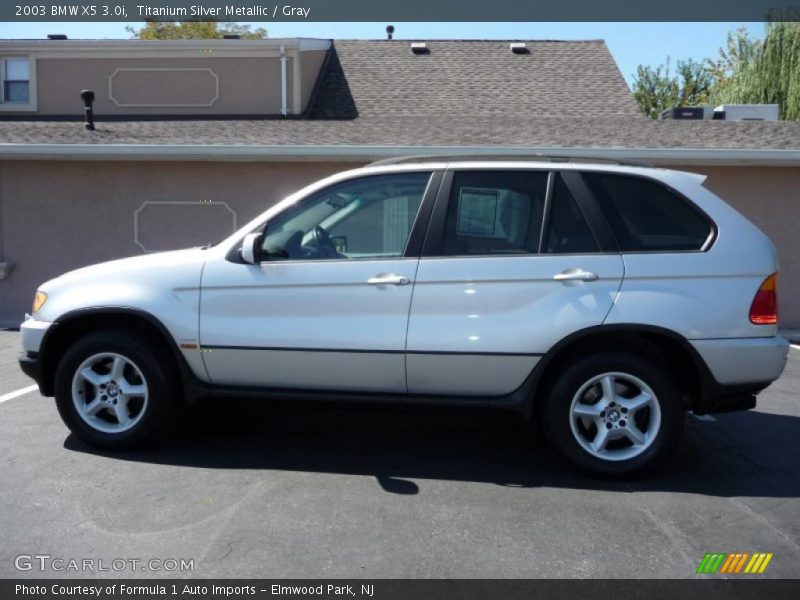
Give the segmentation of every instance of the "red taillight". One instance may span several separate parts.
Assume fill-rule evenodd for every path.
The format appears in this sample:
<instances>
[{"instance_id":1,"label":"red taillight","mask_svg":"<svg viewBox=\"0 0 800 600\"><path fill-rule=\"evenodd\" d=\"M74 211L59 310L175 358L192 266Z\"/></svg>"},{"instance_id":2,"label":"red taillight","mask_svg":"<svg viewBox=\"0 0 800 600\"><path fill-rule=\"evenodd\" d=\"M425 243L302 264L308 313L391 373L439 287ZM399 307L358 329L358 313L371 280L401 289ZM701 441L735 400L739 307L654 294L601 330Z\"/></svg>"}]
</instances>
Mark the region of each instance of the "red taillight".
<instances>
[{"instance_id":1,"label":"red taillight","mask_svg":"<svg viewBox=\"0 0 800 600\"><path fill-rule=\"evenodd\" d=\"M749 316L751 323L758 325L775 325L778 321L777 294L777 272L766 278L761 285L752 302Z\"/></svg>"}]
</instances>

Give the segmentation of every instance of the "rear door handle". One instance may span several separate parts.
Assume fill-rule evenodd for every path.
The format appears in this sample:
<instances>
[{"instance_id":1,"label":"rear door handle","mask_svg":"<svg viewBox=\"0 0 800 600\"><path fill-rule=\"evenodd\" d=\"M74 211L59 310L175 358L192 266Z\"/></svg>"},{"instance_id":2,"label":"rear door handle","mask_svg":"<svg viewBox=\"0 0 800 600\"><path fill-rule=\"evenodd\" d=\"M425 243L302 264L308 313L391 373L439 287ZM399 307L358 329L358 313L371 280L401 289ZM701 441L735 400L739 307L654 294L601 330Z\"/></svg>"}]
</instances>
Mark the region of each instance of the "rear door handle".
<instances>
[{"instance_id":1,"label":"rear door handle","mask_svg":"<svg viewBox=\"0 0 800 600\"><path fill-rule=\"evenodd\" d=\"M598 275L592 272L584 270L580 268L570 268L554 276L553 279L557 281L594 281L599 279Z\"/></svg>"},{"instance_id":2,"label":"rear door handle","mask_svg":"<svg viewBox=\"0 0 800 600\"><path fill-rule=\"evenodd\" d=\"M407 285L411 282L407 277L390 273L386 274L382 273L368 279L367 283L371 285Z\"/></svg>"}]
</instances>

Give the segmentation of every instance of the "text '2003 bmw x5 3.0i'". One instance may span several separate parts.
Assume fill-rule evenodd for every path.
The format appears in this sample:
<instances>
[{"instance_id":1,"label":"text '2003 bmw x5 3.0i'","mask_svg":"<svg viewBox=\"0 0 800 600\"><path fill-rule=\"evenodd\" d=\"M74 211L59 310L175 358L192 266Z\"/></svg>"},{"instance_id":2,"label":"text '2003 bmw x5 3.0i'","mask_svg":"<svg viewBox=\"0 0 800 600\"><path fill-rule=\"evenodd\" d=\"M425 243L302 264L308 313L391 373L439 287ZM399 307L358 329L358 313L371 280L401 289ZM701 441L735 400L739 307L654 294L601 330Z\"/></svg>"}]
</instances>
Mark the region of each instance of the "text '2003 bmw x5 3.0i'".
<instances>
[{"instance_id":1,"label":"text '2003 bmw x5 3.0i'","mask_svg":"<svg viewBox=\"0 0 800 600\"><path fill-rule=\"evenodd\" d=\"M87 443L111 449L137 445L166 422L174 407L202 396L249 395L286 399L331 399L509 407L541 423L550 442L572 463L594 474L632 476L661 464L679 441L686 411L699 413L753 408L756 393L778 378L785 365L789 344L777 336L776 254L772 243L757 228L703 186L703 176L661 169L546 161L406 160L354 170L324 179L287 198L214 247L142 256L79 269L43 284L36 295L32 316L22 324L22 367L56 403L67 426Z\"/></svg>"}]
</instances>

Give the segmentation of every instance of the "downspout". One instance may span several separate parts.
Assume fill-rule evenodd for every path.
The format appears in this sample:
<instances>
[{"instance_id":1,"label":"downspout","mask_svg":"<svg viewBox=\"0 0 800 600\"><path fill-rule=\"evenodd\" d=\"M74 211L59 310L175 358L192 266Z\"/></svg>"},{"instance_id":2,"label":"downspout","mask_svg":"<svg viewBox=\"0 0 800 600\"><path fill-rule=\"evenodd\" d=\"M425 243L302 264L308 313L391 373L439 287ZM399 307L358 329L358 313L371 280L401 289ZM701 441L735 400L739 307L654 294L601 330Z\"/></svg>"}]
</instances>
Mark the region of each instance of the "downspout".
<instances>
[{"instance_id":1,"label":"downspout","mask_svg":"<svg viewBox=\"0 0 800 600\"><path fill-rule=\"evenodd\" d=\"M281 116L286 117L288 113L287 102L287 60L285 46L281 44L280 49L281 75Z\"/></svg>"}]
</instances>

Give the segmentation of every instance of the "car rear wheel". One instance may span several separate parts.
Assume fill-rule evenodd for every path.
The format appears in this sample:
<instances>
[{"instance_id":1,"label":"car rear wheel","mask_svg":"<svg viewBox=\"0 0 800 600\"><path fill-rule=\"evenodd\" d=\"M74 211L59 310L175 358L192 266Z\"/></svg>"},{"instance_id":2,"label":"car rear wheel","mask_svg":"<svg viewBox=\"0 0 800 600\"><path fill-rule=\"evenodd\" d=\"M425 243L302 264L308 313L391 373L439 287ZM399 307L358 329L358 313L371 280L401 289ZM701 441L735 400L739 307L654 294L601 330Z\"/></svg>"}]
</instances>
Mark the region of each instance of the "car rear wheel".
<instances>
[{"instance_id":1,"label":"car rear wheel","mask_svg":"<svg viewBox=\"0 0 800 600\"><path fill-rule=\"evenodd\" d=\"M593 475L615 477L632 477L640 475L659 466L675 448L681 436L684 418L679 390L670 379L667 371L654 362L633 354L608 352L595 355L578 360L565 370L550 389L543 411L545 433L556 449L572 463Z\"/></svg>"},{"instance_id":2,"label":"car rear wheel","mask_svg":"<svg viewBox=\"0 0 800 600\"><path fill-rule=\"evenodd\" d=\"M89 334L76 342L65 354L58 366L55 377L55 393L58 410L66 425L81 439L90 444L109 449L128 448L140 443L165 425L175 401L177 388L175 372L170 372L171 359L157 343L133 331L115 332L106 331Z\"/></svg>"}]
</instances>

